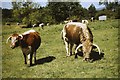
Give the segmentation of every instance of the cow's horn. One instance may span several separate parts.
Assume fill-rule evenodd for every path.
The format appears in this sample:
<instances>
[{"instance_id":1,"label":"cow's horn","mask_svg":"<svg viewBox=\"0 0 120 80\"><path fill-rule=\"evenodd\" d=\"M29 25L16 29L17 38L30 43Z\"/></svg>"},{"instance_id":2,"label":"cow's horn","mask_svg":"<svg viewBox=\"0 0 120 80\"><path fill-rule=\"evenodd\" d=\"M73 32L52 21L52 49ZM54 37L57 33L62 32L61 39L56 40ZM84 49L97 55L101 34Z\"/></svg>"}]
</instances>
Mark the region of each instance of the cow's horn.
<instances>
[{"instance_id":1,"label":"cow's horn","mask_svg":"<svg viewBox=\"0 0 120 80\"><path fill-rule=\"evenodd\" d=\"M13 36L9 36L6 42L7 44L8 42L8 40Z\"/></svg>"},{"instance_id":2,"label":"cow's horn","mask_svg":"<svg viewBox=\"0 0 120 80\"><path fill-rule=\"evenodd\" d=\"M77 53L78 49L84 45L82 44L81 44L76 48L75 53Z\"/></svg>"},{"instance_id":3,"label":"cow's horn","mask_svg":"<svg viewBox=\"0 0 120 80\"><path fill-rule=\"evenodd\" d=\"M98 47L99 46L93 43L93 46L96 46L99 52L99 56L100 54L100 48Z\"/></svg>"}]
</instances>

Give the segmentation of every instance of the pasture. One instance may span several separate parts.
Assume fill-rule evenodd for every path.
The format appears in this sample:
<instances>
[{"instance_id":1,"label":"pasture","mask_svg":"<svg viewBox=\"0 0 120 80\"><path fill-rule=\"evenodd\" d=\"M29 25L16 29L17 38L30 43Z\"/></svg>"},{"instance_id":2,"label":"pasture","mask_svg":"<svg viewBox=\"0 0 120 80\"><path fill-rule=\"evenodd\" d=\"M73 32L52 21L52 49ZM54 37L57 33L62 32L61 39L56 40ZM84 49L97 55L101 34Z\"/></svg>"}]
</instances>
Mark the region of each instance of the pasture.
<instances>
[{"instance_id":1,"label":"pasture","mask_svg":"<svg viewBox=\"0 0 120 80\"><path fill-rule=\"evenodd\" d=\"M16 33L22 33L26 31L32 29L30 28L21 28L17 25L13 25L9 26L5 25L2 26L2 78L118 78L119 74L118 69L118 63L120 63L120 61L118 61L118 41L120 38L118 38L118 20L109 20L105 21L100 21L90 22L88 26L89 26L92 31L94 38L94 44L95 42L99 46L101 50L103 55L99 58L99 57L94 61L91 63L82 61L83 57L79 56L78 55L78 59L74 59L75 55L69 56L71 57L66 57L66 53L65 46L61 38L61 31L64 25L64 24L55 25L45 26L44 30L43 30L38 27L33 28L40 33L42 41L40 48L37 50L37 54L36 56L37 60L37 64L30 67L28 67L24 64L24 60L22 52L20 48L11 49L9 46L9 42L7 45L6 42L7 39L11 34Z\"/></svg>"}]
</instances>

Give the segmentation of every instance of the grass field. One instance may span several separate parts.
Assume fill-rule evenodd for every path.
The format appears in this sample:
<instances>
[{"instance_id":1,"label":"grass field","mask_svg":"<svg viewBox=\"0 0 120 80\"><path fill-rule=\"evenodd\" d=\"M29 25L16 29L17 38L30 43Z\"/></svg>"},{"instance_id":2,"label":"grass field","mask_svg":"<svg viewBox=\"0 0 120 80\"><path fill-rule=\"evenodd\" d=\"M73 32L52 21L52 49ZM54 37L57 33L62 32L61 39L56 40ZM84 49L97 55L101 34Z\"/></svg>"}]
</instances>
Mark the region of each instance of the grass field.
<instances>
[{"instance_id":1,"label":"grass field","mask_svg":"<svg viewBox=\"0 0 120 80\"><path fill-rule=\"evenodd\" d=\"M26 31L32 29L30 28L20 28L19 26L15 25L9 26L3 25L2 28L2 78L118 78L119 73L118 72L118 63L120 63L118 60L118 20L109 20L105 21L97 21L89 23L89 26L94 36L94 43L98 44L101 50L104 55L102 58L91 63L82 61L83 57L79 56L78 55L78 59L75 59L73 54L71 57L66 57L66 54L65 45L64 45L62 40L61 39L61 31L64 25L57 25L45 26L45 28L44 30L37 28L39 27L33 28L40 33L42 41L40 48L37 51L37 64L31 67L27 67L24 63L24 60L21 49L19 47L14 49L11 49L9 46L9 42L7 45L6 42L7 39L11 34L16 33L22 33Z\"/></svg>"}]
</instances>

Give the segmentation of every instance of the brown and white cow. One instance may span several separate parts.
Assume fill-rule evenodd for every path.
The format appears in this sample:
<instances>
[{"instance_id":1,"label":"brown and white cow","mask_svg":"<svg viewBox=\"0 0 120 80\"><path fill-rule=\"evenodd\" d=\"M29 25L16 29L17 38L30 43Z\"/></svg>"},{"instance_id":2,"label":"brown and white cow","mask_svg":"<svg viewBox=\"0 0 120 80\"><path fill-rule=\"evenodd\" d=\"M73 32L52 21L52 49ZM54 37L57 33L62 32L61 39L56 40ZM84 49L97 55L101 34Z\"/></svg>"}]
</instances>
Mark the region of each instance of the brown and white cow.
<instances>
[{"instance_id":1,"label":"brown and white cow","mask_svg":"<svg viewBox=\"0 0 120 80\"><path fill-rule=\"evenodd\" d=\"M36 63L36 51L39 47L41 43L41 36L40 38L39 33L34 30L30 30L26 32L22 33L24 34L19 34L15 33L17 34L12 34L7 40L8 43L8 40L12 40L11 41L10 47L13 49L16 47L20 46L22 50L24 56L25 64L27 64L27 55L29 60L30 60L30 67L32 64L32 57L34 53L34 63Z\"/></svg>"},{"instance_id":2,"label":"brown and white cow","mask_svg":"<svg viewBox=\"0 0 120 80\"><path fill-rule=\"evenodd\" d=\"M91 30L86 26L88 25L78 22L69 22L71 23L67 23L63 28L62 33L62 38L64 41L66 47L67 55L67 56L71 56L72 54L72 49L74 44L76 44L76 48L75 52L76 54L78 50L81 46L82 48L84 59L82 60L88 60L89 62L90 58L90 54L92 50L93 46L97 47L97 48L99 52L100 55L100 50L98 46L97 45L93 43L93 36ZM68 50L70 49L70 51ZM70 45L70 48L69 47Z\"/></svg>"}]
</instances>

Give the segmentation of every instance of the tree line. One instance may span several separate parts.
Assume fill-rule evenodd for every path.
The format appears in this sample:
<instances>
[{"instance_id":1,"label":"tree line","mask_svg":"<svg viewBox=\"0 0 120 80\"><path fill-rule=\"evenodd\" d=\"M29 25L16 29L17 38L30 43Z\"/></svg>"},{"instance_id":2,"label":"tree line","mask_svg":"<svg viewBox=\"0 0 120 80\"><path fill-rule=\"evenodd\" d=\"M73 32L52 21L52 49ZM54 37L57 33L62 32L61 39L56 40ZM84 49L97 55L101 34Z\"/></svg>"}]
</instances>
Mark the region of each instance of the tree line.
<instances>
[{"instance_id":1,"label":"tree line","mask_svg":"<svg viewBox=\"0 0 120 80\"><path fill-rule=\"evenodd\" d=\"M3 22L19 22L21 23L30 25L39 23L43 23L48 24L46 23L53 24L61 23L66 20L77 19L79 21L83 19L90 19L91 17L95 17L93 18L98 19L98 16L103 15L107 15L108 18L120 19L120 15L117 14L120 12L120 5L118 1L116 2L107 3L105 2L101 2L99 3L100 5L103 4L105 5L105 8L101 10L96 10L95 6L92 4L90 5L88 9L82 7L82 5L78 2L48 2L46 6L45 7L41 7L40 4L32 2L12 2L12 4L13 8L9 10L7 9L2 9L2 14Z\"/></svg>"}]
</instances>

